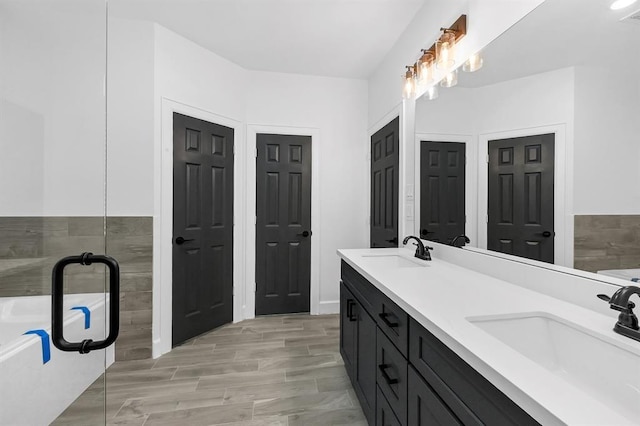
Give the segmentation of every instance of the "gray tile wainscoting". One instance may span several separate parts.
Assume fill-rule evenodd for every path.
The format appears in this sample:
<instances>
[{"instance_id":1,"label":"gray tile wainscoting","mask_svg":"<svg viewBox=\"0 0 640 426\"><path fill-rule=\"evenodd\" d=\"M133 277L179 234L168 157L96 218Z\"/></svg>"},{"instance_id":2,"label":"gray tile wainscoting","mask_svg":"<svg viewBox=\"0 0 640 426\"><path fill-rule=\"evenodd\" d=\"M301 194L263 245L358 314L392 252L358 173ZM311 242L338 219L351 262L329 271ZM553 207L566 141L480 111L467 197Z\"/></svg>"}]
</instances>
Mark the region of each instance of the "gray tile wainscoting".
<instances>
[{"instance_id":1,"label":"gray tile wainscoting","mask_svg":"<svg viewBox=\"0 0 640 426\"><path fill-rule=\"evenodd\" d=\"M150 358L152 341L152 217L108 217L106 221L106 241L104 217L0 217L0 297L49 295L51 291L51 270L56 261L65 256L77 255L86 250L97 254L106 253L119 261L121 268L121 313L120 336L116 345L116 360L133 360ZM65 271L65 292L70 293L102 292L105 287L104 267L100 265L84 266L71 265Z\"/></svg>"},{"instance_id":2,"label":"gray tile wainscoting","mask_svg":"<svg viewBox=\"0 0 640 426\"><path fill-rule=\"evenodd\" d=\"M574 268L592 272L609 269L631 269L640 268L640 215L575 215L574 220Z\"/></svg>"}]
</instances>

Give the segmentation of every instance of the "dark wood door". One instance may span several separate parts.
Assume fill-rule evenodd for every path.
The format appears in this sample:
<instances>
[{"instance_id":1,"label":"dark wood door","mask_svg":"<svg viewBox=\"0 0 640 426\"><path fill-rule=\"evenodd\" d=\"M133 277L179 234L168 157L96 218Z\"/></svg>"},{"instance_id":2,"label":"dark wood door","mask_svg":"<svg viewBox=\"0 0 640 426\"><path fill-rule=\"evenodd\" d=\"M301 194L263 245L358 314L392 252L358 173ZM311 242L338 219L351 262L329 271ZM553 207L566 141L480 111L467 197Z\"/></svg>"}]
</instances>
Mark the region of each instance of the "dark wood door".
<instances>
[{"instance_id":1,"label":"dark wood door","mask_svg":"<svg viewBox=\"0 0 640 426\"><path fill-rule=\"evenodd\" d=\"M465 143L422 141L420 153L420 238L449 244L454 237L465 234Z\"/></svg>"},{"instance_id":2,"label":"dark wood door","mask_svg":"<svg viewBox=\"0 0 640 426\"><path fill-rule=\"evenodd\" d=\"M173 252L173 346L233 320L233 175L234 131L230 128L174 113Z\"/></svg>"},{"instance_id":3,"label":"dark wood door","mask_svg":"<svg viewBox=\"0 0 640 426\"><path fill-rule=\"evenodd\" d=\"M257 173L256 256L256 314L276 314L302 312L308 312L310 304L311 231L311 137L289 135L257 134Z\"/></svg>"},{"instance_id":4,"label":"dark wood door","mask_svg":"<svg viewBox=\"0 0 640 426\"><path fill-rule=\"evenodd\" d=\"M398 204L399 182L399 118L395 118L371 137L371 205L370 228L370 241L371 247L398 247Z\"/></svg>"},{"instance_id":5,"label":"dark wood door","mask_svg":"<svg viewBox=\"0 0 640 426\"><path fill-rule=\"evenodd\" d=\"M554 133L524 137L489 141L488 230L487 249L551 263L554 261Z\"/></svg>"}]
</instances>

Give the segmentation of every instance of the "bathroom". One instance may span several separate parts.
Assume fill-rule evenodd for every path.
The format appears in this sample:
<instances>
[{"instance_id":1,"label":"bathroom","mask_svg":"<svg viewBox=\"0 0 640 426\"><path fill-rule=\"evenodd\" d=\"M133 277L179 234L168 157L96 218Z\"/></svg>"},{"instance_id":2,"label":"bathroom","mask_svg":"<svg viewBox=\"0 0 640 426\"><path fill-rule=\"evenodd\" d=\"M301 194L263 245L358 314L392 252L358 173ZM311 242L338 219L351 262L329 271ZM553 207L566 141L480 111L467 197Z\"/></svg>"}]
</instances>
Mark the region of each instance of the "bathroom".
<instances>
[{"instance_id":1,"label":"bathroom","mask_svg":"<svg viewBox=\"0 0 640 426\"><path fill-rule=\"evenodd\" d=\"M30 356L39 367L50 367L63 356L84 366L68 392L38 370L0 370L3 392L16 393L28 373L45 395L26 398L26 407L69 404L114 362L154 360L172 351L173 185L173 116L178 113L233 129L235 158L232 174L232 322L253 319L259 311L257 296L257 177L256 154L262 134L301 135L311 138L309 237L308 310L313 316L340 312L340 260L335 250L370 247L371 136L399 116L400 155L396 238L420 234L421 209L418 150L420 140L463 142L467 144L466 233L472 242L462 250L484 252L487 246L484 216L481 141L549 132L556 134L556 154L554 264L591 272L640 268L638 245L637 143L640 84L637 77L638 52L627 47L640 42L637 23L621 22L630 36L607 39L596 24L586 46L594 61L606 54L604 64L616 70L605 81L594 83L597 72L580 63L556 61L566 51L536 52L530 28L514 34L532 11L560 0L483 0L376 2L380 8L368 12L397 28L376 43L387 47L373 62L358 48L339 67L312 60L331 56L331 48L343 42L328 33L322 50L309 49L301 58L286 55L286 49L305 51L287 34L274 33L271 44L280 44L281 59L273 61L266 36L260 49L243 50L224 40L243 36L238 28L258 27L265 7L248 1L244 11L225 3L167 1L154 8L144 1L113 0L0 1L0 139L2 143L0 191L3 201L0 213L0 296L9 302L2 306L2 330L18 316L41 312L37 324L18 332L48 328L52 268L59 259L88 252L109 255L120 262L119 335L115 345L83 355L50 351L50 360L44 363L44 338L35 334L18 337L20 345L36 348ZM485 67L473 74L459 73L459 88L441 89L438 100L402 99L402 74L439 35L462 14L467 14L467 33L456 53L462 61L477 51L485 53ZM86 295L79 301L67 301L78 331L65 327L66 337L103 339L109 328L109 272L101 265L68 265L64 278L64 293ZM335 25L358 34L369 31L358 19L358 1L341 7L330 1L310 17L305 4L292 8L291 2L273 1L275 27L294 15L316 32L325 19L335 19ZM544 114L516 112L507 101L520 99L520 91L542 105L552 104ZM209 16L232 16L208 47L202 40ZM600 1L603 14L610 13L617 21L639 7L610 12L608 1ZM560 46L577 42L571 26L557 34ZM91 335L82 334L89 317L82 308L91 310ZM0 412L8 412L10 398L3 393ZM527 54L533 55L531 69L522 70ZM558 14L549 26L562 28L563 20ZM314 70L304 69L304 63L317 64ZM35 298L22 307L23 296ZM234 18L245 27L233 27ZM15 352L10 347L3 360Z\"/></svg>"}]
</instances>

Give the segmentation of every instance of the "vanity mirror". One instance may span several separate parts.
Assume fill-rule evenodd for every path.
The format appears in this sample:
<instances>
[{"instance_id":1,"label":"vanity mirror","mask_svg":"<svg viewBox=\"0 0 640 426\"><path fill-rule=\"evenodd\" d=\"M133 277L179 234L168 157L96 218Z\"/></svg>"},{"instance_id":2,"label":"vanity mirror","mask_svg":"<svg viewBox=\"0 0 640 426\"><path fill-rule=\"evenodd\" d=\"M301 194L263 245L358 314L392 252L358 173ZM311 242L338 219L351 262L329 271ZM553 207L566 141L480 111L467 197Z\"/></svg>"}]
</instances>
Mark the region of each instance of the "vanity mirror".
<instances>
[{"instance_id":1,"label":"vanity mirror","mask_svg":"<svg viewBox=\"0 0 640 426\"><path fill-rule=\"evenodd\" d=\"M484 66L475 73L460 72L457 87L440 89L438 99L430 100L425 96L416 100L415 116L415 156L416 232L424 239L448 243L457 235L466 234L472 241L466 246L511 254L589 271L637 268L640 264L640 2L621 10L610 10L610 0L547 0L482 51Z\"/></svg>"}]
</instances>

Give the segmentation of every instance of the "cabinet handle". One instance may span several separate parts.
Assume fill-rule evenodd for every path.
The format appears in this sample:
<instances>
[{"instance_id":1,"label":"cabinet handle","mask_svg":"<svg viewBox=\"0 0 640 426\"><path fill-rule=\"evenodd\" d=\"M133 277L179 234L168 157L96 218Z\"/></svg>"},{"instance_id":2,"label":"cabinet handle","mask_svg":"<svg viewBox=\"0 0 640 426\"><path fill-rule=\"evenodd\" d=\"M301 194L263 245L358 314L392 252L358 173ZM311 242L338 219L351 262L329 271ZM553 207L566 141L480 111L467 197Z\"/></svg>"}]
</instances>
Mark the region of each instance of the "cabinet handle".
<instances>
[{"instance_id":1,"label":"cabinet handle","mask_svg":"<svg viewBox=\"0 0 640 426\"><path fill-rule=\"evenodd\" d=\"M382 312L384 313L380 313L379 316L381 319L388 327L392 328L396 328L400 325L399 324L398 322L392 322L387 319L387 317L391 314L388 312Z\"/></svg>"},{"instance_id":2,"label":"cabinet handle","mask_svg":"<svg viewBox=\"0 0 640 426\"><path fill-rule=\"evenodd\" d=\"M351 299L348 299L347 302L347 316L350 322L356 321L356 318L354 318L353 309L353 308L355 305L355 301Z\"/></svg>"},{"instance_id":3,"label":"cabinet handle","mask_svg":"<svg viewBox=\"0 0 640 426\"><path fill-rule=\"evenodd\" d=\"M390 385L396 384L400 381L397 379L392 379L385 370L390 367L388 364L382 364L378 366L378 367L381 373L381 374L389 386Z\"/></svg>"}]
</instances>

